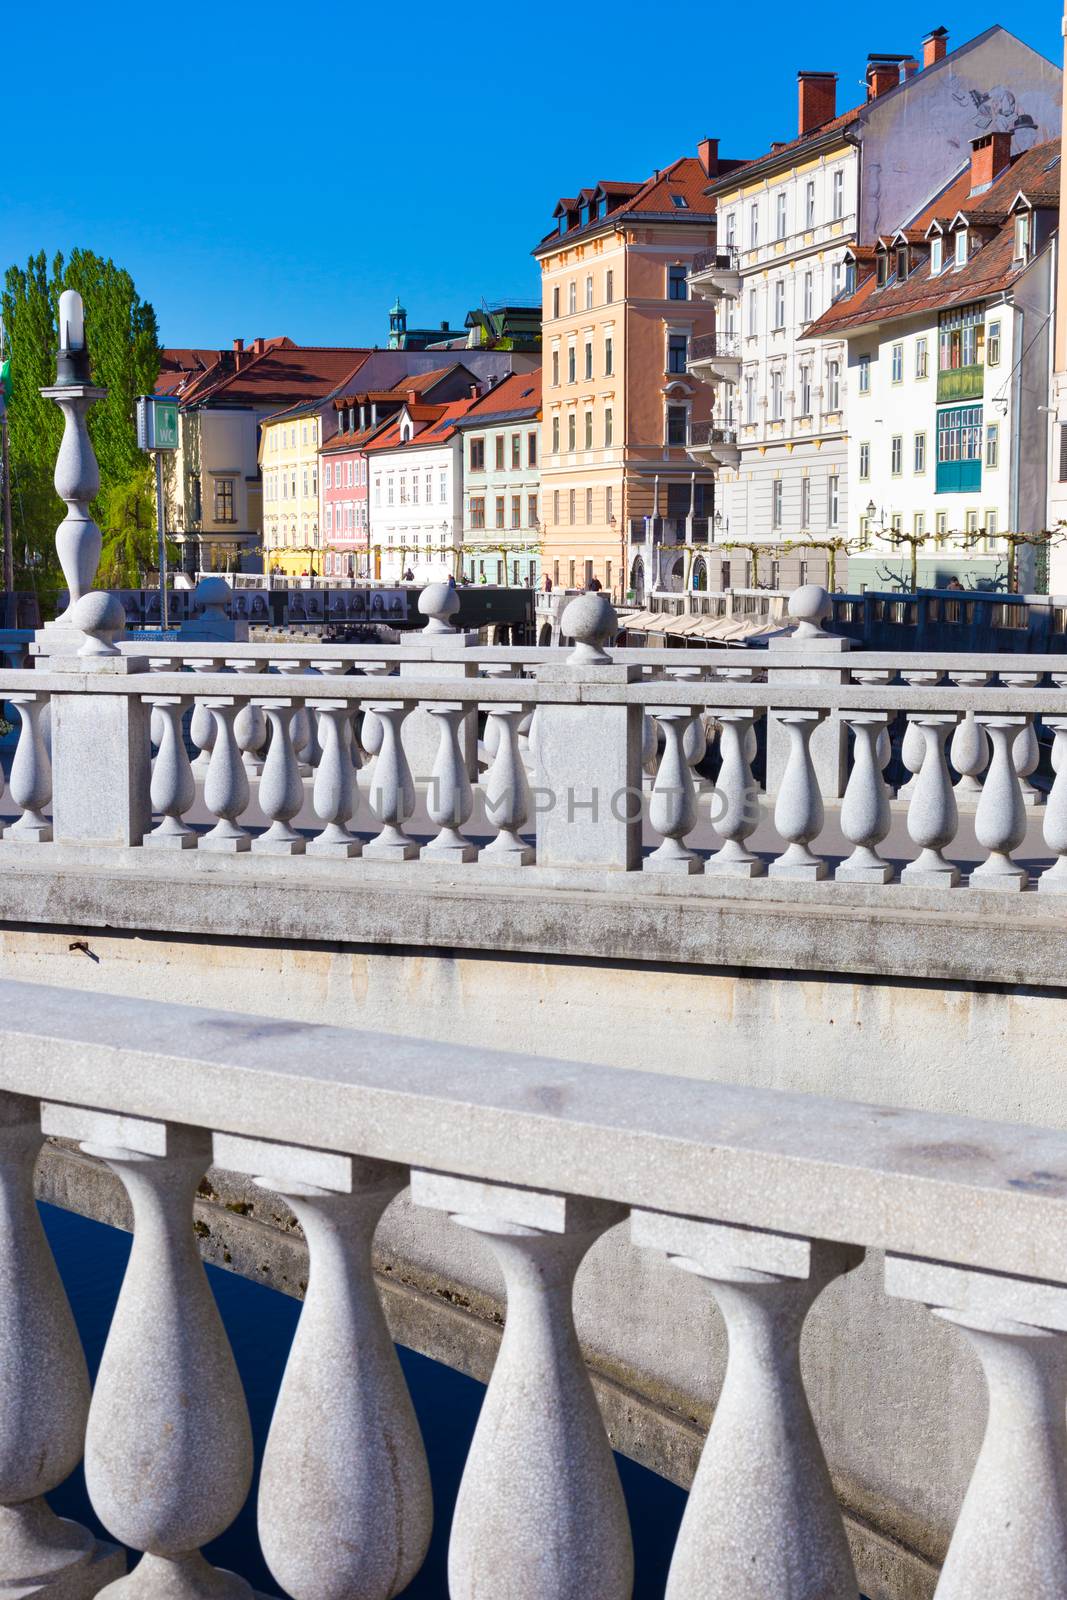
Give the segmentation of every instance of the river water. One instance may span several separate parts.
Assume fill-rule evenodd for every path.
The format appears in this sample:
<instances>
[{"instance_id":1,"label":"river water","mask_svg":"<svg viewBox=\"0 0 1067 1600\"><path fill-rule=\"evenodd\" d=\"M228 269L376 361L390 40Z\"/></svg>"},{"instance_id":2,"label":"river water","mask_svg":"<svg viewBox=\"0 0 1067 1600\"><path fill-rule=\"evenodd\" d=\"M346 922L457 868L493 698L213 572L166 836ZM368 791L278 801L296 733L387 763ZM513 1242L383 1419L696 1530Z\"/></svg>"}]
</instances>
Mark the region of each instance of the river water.
<instances>
[{"instance_id":1,"label":"river water","mask_svg":"<svg viewBox=\"0 0 1067 1600\"><path fill-rule=\"evenodd\" d=\"M426 1563L404 1595L414 1600L447 1600L447 1532L464 1462L485 1389L479 1383L401 1346L399 1354L422 1430L430 1466L435 1502L435 1531ZM207 1272L234 1351L247 1397L259 1462L300 1307L299 1301L208 1265ZM44 1204L41 1213L72 1307L94 1378L129 1252L130 1238L123 1232ZM617 1459L633 1527L636 1567L635 1600L661 1600L672 1550L686 1497L680 1489L621 1456ZM255 1526L256 1483L236 1523L205 1551L210 1561L240 1573L262 1593L275 1596L279 1591L261 1557ZM80 1469L48 1498L55 1509L90 1526L100 1537L108 1537L92 1514Z\"/></svg>"}]
</instances>

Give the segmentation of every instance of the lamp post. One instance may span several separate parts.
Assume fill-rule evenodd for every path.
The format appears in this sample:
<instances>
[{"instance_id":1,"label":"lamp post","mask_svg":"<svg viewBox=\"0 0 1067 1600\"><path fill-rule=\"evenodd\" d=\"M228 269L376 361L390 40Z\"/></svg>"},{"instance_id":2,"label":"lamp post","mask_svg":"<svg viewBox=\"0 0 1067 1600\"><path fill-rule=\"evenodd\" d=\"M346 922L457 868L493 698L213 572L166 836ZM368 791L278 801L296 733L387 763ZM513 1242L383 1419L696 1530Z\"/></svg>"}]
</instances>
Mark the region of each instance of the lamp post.
<instances>
[{"instance_id":1,"label":"lamp post","mask_svg":"<svg viewBox=\"0 0 1067 1600\"><path fill-rule=\"evenodd\" d=\"M93 385L85 342L83 302L78 291L66 290L59 296L59 346L55 384L40 391L43 397L53 399L64 414L64 432L55 467L54 482L57 493L67 506L67 514L55 533L57 552L69 593L68 607L56 621L67 622L75 603L92 588L101 553L102 536L89 511L89 503L99 490L99 469L87 430L86 417L91 404L106 397L107 390Z\"/></svg>"}]
</instances>

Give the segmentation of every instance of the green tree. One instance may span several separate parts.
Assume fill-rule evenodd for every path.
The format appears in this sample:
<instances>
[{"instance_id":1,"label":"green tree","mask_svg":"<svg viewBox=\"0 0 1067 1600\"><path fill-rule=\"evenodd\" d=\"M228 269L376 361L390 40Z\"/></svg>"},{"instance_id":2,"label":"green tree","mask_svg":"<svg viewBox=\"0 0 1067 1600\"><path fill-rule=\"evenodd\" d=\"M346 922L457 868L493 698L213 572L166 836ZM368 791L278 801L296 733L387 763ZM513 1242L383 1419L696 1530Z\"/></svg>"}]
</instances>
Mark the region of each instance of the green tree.
<instances>
[{"instance_id":1,"label":"green tree","mask_svg":"<svg viewBox=\"0 0 1067 1600\"><path fill-rule=\"evenodd\" d=\"M144 588L148 572L158 571L158 549L153 470L143 461L126 481L110 485L101 491L99 523L103 539L98 581L106 588ZM168 562L176 564L178 549L168 541Z\"/></svg>"},{"instance_id":2,"label":"green tree","mask_svg":"<svg viewBox=\"0 0 1067 1600\"><path fill-rule=\"evenodd\" d=\"M160 352L157 320L152 306L141 299L129 273L90 251L74 249L68 260L58 252L49 269L44 251L30 258L25 268L11 265L5 274L0 303L12 367L12 393L9 413L13 495L12 502L17 587L35 587L45 600L63 583L54 548L54 531L64 512L51 481L63 425L59 409L37 391L54 382L58 300L64 288L75 288L83 295L87 342L94 381L109 392L89 413L89 429L100 467L102 490L92 509L98 523L118 539L114 508L124 506L139 514L138 497L129 492L130 483L144 473L144 460L136 445L134 403L139 394L152 392L159 368Z\"/></svg>"}]
</instances>

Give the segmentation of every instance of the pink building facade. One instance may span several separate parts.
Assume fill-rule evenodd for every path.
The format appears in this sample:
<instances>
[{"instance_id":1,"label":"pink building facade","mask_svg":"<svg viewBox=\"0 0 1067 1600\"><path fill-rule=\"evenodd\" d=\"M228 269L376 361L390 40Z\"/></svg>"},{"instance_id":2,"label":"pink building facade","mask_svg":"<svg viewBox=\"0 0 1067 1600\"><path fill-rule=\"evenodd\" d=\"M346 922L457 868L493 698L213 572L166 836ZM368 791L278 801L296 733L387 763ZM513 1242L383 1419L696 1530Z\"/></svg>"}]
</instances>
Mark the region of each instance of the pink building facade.
<instances>
[{"instance_id":1,"label":"pink building facade","mask_svg":"<svg viewBox=\"0 0 1067 1600\"><path fill-rule=\"evenodd\" d=\"M322 540L325 552L323 564L325 577L372 577L369 567L367 461L360 445L373 430L364 430L358 433L340 433L320 449L320 483Z\"/></svg>"}]
</instances>

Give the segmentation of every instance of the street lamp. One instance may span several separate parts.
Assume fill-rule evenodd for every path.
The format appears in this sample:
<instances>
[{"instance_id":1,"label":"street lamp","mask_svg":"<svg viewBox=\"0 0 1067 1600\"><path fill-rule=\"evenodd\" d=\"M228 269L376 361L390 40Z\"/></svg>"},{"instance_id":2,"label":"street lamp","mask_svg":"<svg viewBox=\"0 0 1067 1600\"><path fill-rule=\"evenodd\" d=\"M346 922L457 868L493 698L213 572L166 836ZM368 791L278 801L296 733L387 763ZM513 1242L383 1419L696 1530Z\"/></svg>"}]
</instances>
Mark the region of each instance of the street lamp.
<instances>
[{"instance_id":1,"label":"street lamp","mask_svg":"<svg viewBox=\"0 0 1067 1600\"><path fill-rule=\"evenodd\" d=\"M76 602L92 588L101 553L102 535L91 515L88 504L99 491L99 469L87 429L86 416L91 405L106 396L107 390L93 385L85 339L83 301L77 290L64 290L59 299L59 345L55 385L41 389L42 397L53 399L64 414L64 436L56 463L54 483L57 493L67 506L67 514L56 532L56 548L69 592L69 605L61 620L66 619Z\"/></svg>"}]
</instances>

